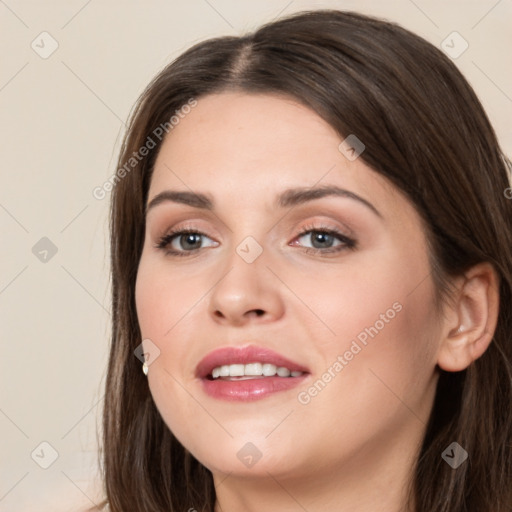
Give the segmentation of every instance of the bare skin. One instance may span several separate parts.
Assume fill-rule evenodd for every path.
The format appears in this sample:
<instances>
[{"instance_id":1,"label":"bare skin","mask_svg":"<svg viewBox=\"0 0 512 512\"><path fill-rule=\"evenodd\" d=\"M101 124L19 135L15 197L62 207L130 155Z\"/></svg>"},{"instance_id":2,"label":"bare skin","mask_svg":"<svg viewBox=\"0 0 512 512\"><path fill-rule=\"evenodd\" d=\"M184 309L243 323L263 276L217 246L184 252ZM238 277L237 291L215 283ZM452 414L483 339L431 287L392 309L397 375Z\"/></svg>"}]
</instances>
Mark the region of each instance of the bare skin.
<instances>
[{"instance_id":1,"label":"bare skin","mask_svg":"<svg viewBox=\"0 0 512 512\"><path fill-rule=\"evenodd\" d=\"M436 365L448 371L461 371L486 350L496 324L498 303L496 277L489 265L481 264L455 282L458 292L455 302L438 317L434 307L434 291L422 221L411 203L393 186L359 159L351 161L337 148L343 139L314 112L292 100L276 96L223 93L199 99L196 107L168 134L157 157L147 203L166 190L207 193L214 203L213 211L165 200L147 211L146 238L137 278L136 306L143 339L149 339L160 349L160 356L150 365L148 378L153 397L162 417L181 443L213 473L217 495L216 511L302 511L403 512L405 493L432 406L439 374ZM206 395L195 373L197 363L212 350L227 346L243 346L251 343L266 347L308 367L310 373L298 388L282 391L252 402L229 402ZM275 207L276 197L286 189L319 187L333 184L365 200L330 195L285 208ZM170 229L192 229L201 231L194 250L178 234L166 248L154 247ZM263 251L251 264L243 259L236 248L250 236ZM236 454L250 441L262 456L249 468ZM318 236L327 228L355 241L352 248L345 238ZM364 344L353 345L372 326ZM182 258L167 251L186 253Z\"/></svg>"}]
</instances>

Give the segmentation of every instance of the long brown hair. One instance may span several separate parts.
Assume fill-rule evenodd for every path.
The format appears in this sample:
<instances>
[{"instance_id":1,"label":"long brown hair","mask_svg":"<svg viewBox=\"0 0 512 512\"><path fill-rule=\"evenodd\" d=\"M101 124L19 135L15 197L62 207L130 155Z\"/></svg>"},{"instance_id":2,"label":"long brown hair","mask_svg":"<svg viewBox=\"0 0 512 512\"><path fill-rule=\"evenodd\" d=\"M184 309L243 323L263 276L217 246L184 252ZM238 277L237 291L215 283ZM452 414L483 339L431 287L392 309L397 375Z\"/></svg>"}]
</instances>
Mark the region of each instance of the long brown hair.
<instances>
[{"instance_id":1,"label":"long brown hair","mask_svg":"<svg viewBox=\"0 0 512 512\"><path fill-rule=\"evenodd\" d=\"M500 277L500 309L497 327L488 350L462 372L441 371L435 401L411 481L410 496L416 512L503 512L512 510L512 202L507 198L509 162L501 151L496 136L477 96L450 59L434 46L396 24L350 12L319 10L299 13L268 24L243 37L220 37L196 44L160 72L141 95L131 115L113 182L111 209L112 337L103 420L103 464L106 499L112 512L214 511L215 490L211 473L178 442L159 415L134 350L142 342L133 295L145 232L144 208L154 163L163 138L154 134L173 130L170 118L192 100L200 101L205 95L228 90L284 94L310 107L344 137L354 133L366 146L361 159L406 194L425 222L434 282L441 298L448 297L450 277L460 275L478 262L490 262ZM468 461L455 470L442 460L441 453L455 440L469 453ZM143 158L132 156L146 146L150 137L154 146Z\"/></svg>"}]
</instances>

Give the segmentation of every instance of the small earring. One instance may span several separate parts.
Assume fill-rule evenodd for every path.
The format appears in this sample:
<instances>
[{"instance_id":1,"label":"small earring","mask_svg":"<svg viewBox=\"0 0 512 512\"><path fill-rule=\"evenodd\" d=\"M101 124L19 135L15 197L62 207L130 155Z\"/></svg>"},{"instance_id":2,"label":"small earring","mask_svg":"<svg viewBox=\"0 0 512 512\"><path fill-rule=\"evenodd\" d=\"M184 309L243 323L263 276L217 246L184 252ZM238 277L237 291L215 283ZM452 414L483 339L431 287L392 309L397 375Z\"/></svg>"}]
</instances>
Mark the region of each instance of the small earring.
<instances>
[{"instance_id":1,"label":"small earring","mask_svg":"<svg viewBox=\"0 0 512 512\"><path fill-rule=\"evenodd\" d=\"M142 366L143 373L147 376L148 374L148 370L149 368L146 362L144 362Z\"/></svg>"}]
</instances>

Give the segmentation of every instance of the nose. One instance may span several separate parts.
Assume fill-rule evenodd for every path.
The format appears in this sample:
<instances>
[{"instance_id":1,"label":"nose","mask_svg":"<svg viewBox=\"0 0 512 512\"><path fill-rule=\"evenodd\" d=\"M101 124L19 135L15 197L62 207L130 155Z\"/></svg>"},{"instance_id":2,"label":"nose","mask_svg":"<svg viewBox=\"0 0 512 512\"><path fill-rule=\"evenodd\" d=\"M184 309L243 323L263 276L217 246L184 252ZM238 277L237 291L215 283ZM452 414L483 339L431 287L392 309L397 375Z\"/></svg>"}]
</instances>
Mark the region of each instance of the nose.
<instances>
[{"instance_id":1,"label":"nose","mask_svg":"<svg viewBox=\"0 0 512 512\"><path fill-rule=\"evenodd\" d=\"M281 286L281 282L267 266L268 262L264 255L265 251L255 260L249 263L240 257L234 250L218 281L214 286L209 301L209 311L215 322L228 325L241 326L251 322L268 323L278 319L284 314L284 307Z\"/></svg>"}]
</instances>

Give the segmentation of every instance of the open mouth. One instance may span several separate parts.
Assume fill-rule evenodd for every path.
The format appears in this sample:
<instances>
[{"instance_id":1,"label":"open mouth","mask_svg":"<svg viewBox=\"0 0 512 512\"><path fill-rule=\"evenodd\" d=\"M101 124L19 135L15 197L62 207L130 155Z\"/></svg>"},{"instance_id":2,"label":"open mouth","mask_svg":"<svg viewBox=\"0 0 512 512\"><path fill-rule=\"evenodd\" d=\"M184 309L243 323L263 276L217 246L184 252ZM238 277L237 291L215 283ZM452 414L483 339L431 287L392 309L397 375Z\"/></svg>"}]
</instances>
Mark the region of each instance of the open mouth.
<instances>
[{"instance_id":1,"label":"open mouth","mask_svg":"<svg viewBox=\"0 0 512 512\"><path fill-rule=\"evenodd\" d=\"M209 395L217 399L245 401L260 399L275 393L293 388L303 381L310 374L307 368L284 357L269 349L252 345L242 347L225 347L212 352L202 359L196 369L196 375L200 380L204 391Z\"/></svg>"},{"instance_id":2,"label":"open mouth","mask_svg":"<svg viewBox=\"0 0 512 512\"><path fill-rule=\"evenodd\" d=\"M305 372L290 369L284 366L280 366L270 363L255 362L247 364L234 364L218 366L212 369L212 372L206 377L210 380L220 379L221 380L239 380L258 379L272 377L276 376L282 378L293 378L302 376Z\"/></svg>"}]
</instances>

